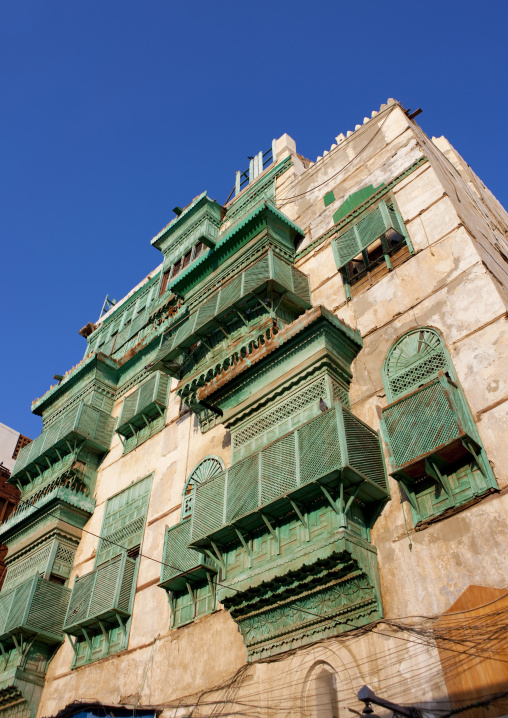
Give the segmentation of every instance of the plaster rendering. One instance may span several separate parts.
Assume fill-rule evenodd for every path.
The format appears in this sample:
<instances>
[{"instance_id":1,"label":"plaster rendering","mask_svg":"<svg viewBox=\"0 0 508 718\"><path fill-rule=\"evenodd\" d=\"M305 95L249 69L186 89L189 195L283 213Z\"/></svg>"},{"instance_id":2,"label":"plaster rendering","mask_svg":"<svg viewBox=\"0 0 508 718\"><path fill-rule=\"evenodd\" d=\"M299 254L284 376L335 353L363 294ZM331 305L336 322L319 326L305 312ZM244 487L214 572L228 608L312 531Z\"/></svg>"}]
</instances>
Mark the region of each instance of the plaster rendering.
<instances>
[{"instance_id":1,"label":"plaster rendering","mask_svg":"<svg viewBox=\"0 0 508 718\"><path fill-rule=\"evenodd\" d=\"M107 313L81 330L87 341L84 359L31 407L45 423L42 435L21 452L11 475L25 501L0 531L9 549L7 579L0 595L4 667L0 683L0 712L41 718L70 715L79 702L173 716L236 715L345 717L358 708L357 693L364 683L389 700L434 710L500 691L508 676L499 656L506 654L506 640L463 638L468 610L494 631L506 629L502 589L506 586L507 390L508 215L445 138L428 138L398 101L390 100L313 162L298 155L294 139L284 134L237 176L235 197L223 207L202 192L152 240L163 262ZM63 617L55 619L55 600L40 601L41 626L27 616L11 621L13 593L32 607L36 594L20 587L38 584L56 593ZM464 654L478 661L473 687L457 679L468 670ZM486 649L498 672L487 682ZM59 625L48 631L49 613Z\"/></svg>"}]
</instances>

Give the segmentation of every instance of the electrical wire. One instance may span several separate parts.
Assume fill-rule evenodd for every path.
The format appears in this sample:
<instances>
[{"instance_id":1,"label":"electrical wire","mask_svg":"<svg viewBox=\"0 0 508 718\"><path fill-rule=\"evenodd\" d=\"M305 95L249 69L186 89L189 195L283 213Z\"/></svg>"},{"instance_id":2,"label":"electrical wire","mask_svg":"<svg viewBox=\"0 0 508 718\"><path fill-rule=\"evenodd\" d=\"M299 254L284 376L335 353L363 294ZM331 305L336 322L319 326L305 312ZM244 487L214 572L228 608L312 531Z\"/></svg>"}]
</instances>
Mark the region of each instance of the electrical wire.
<instances>
[{"instance_id":1,"label":"electrical wire","mask_svg":"<svg viewBox=\"0 0 508 718\"><path fill-rule=\"evenodd\" d=\"M288 602L275 602L270 608L283 607L288 608L300 613L304 613L323 620L327 617L300 607L291 606L292 601ZM365 627L350 623L341 619L335 620L358 631L369 632L374 632L374 628L380 623L387 623L387 619L382 619ZM173 566L165 562L140 552L138 557L146 559L179 572L185 572L183 568ZM114 541L83 528L82 531L101 540L118 547L124 551L129 549ZM420 642L407 639L397 635L386 634L377 630L376 634L421 645L425 645ZM468 651L456 651L448 647L446 650L462 654L466 653L474 657L481 658L486 658L486 656L474 654ZM216 581L216 585L239 593L243 592L221 582ZM19 503L24 503L30 506L34 506L21 498ZM504 663L508 663L508 660L495 658L492 660L497 660ZM45 515L59 518L57 515L47 512ZM293 601L299 600L297 596Z\"/></svg>"},{"instance_id":2,"label":"electrical wire","mask_svg":"<svg viewBox=\"0 0 508 718\"><path fill-rule=\"evenodd\" d=\"M281 197L281 199L276 201L276 206L279 208L295 200L305 196L311 192L325 185L329 182L334 179L351 165L370 145L378 135L387 119L386 116L379 125L373 135L368 141L357 153L351 160L344 165L333 175L328 178L324 181L303 192L291 197ZM378 118L392 109L392 105L381 112L376 117ZM370 129L366 125L361 128L365 130Z\"/></svg>"}]
</instances>

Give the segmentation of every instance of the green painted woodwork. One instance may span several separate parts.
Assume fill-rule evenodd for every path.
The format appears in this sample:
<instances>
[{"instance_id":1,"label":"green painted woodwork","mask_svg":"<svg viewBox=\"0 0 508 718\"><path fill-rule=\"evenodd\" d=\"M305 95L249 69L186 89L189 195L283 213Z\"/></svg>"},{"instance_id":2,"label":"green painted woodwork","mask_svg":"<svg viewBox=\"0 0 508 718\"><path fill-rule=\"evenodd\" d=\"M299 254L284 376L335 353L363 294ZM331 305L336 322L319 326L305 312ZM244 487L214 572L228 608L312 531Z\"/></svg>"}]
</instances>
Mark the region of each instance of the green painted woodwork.
<instances>
[{"instance_id":1,"label":"green painted woodwork","mask_svg":"<svg viewBox=\"0 0 508 718\"><path fill-rule=\"evenodd\" d=\"M403 471L415 478L425 475L425 461L433 453L448 462L453 461L457 452L462 453L461 446L469 441L478 448L474 423L465 405L460 390L457 385L440 372L439 376L423 386L405 395L383 409L383 430L390 448L389 458L392 471Z\"/></svg>"},{"instance_id":2,"label":"green painted woodwork","mask_svg":"<svg viewBox=\"0 0 508 718\"><path fill-rule=\"evenodd\" d=\"M93 351L99 351L105 354L112 353L115 358L121 355L137 344L138 336L149 321L155 305L159 300L157 291L162 273L158 272L120 306L115 306L94 332L88 338L85 357ZM118 333L113 333L118 325Z\"/></svg>"},{"instance_id":3,"label":"green painted woodwork","mask_svg":"<svg viewBox=\"0 0 508 718\"><path fill-rule=\"evenodd\" d=\"M275 185L276 179L286 172L293 164L290 156L273 166L273 167L238 196L228 207L224 221L229 226L240 221L253 211L253 209L263 202L275 200Z\"/></svg>"},{"instance_id":4,"label":"green painted woodwork","mask_svg":"<svg viewBox=\"0 0 508 718\"><path fill-rule=\"evenodd\" d=\"M60 477L44 485L45 486L20 502L7 521L0 525L0 539L5 542L14 532L18 532L24 525L33 525L38 517L54 511L57 506L65 505L79 510L80 514L92 515L95 507L95 500L88 495L88 491L81 482L74 481L72 477Z\"/></svg>"},{"instance_id":5,"label":"green painted woodwork","mask_svg":"<svg viewBox=\"0 0 508 718\"><path fill-rule=\"evenodd\" d=\"M162 413L164 414L149 419L140 427L135 429L133 434L123 441L123 453L124 455L136 448L149 439L164 428L165 424L166 412Z\"/></svg>"},{"instance_id":6,"label":"green painted woodwork","mask_svg":"<svg viewBox=\"0 0 508 718\"><path fill-rule=\"evenodd\" d=\"M209 614L216 610L217 605L215 582L213 579L208 582L204 582L190 585L183 591L172 591L168 595L171 611L171 628L177 628L185 625L201 617Z\"/></svg>"},{"instance_id":7,"label":"green painted woodwork","mask_svg":"<svg viewBox=\"0 0 508 718\"><path fill-rule=\"evenodd\" d=\"M334 213L333 216L333 222L337 223L369 199L382 188L384 187L384 183L382 183L376 187L369 185L351 194L346 199ZM325 200L325 206L328 206L326 202ZM329 205L332 202L328 202Z\"/></svg>"},{"instance_id":8,"label":"green painted woodwork","mask_svg":"<svg viewBox=\"0 0 508 718\"><path fill-rule=\"evenodd\" d=\"M430 327L419 327L408 332L396 341L389 351L383 367L383 379L387 396L391 403L380 412L382 434L388 448L390 472L399 482L410 503L414 524L419 526L468 504L485 494L497 489L497 484L463 393L456 381L454 367L439 333Z\"/></svg>"},{"instance_id":9,"label":"green painted woodwork","mask_svg":"<svg viewBox=\"0 0 508 718\"><path fill-rule=\"evenodd\" d=\"M79 445L97 453L105 453L109 448L114 429L114 419L109 415L81 401L52 423L48 428L44 429L41 435L20 451L10 478L27 484L31 479L31 474L40 473L40 466L46 468L47 464L61 460L61 452L68 451L69 447Z\"/></svg>"},{"instance_id":10,"label":"green painted woodwork","mask_svg":"<svg viewBox=\"0 0 508 718\"><path fill-rule=\"evenodd\" d=\"M181 272L170 284L171 290L187 300L189 294L193 291L215 271L221 267L224 263L255 238L263 239L264 235L268 236L273 246L279 246L284 252L289 252L294 256L295 239L303 237L303 231L270 203L264 202L255 210L221 238L213 250L202 256L186 269Z\"/></svg>"},{"instance_id":11,"label":"green painted woodwork","mask_svg":"<svg viewBox=\"0 0 508 718\"><path fill-rule=\"evenodd\" d=\"M454 368L447 351L438 332L430 327L419 327L406 333L390 348L383 366L383 380L388 401L393 401L438 376L439 371L448 372L452 378L455 378Z\"/></svg>"},{"instance_id":12,"label":"green painted woodwork","mask_svg":"<svg viewBox=\"0 0 508 718\"><path fill-rule=\"evenodd\" d=\"M389 192L398 184L428 161L428 157L420 157L411 165L399 175L376 191L372 196L354 209L342 219L335 224L328 230L315 239L306 244L304 248L298 251L295 256L295 261L298 261L313 251L324 242L335 237L353 220Z\"/></svg>"},{"instance_id":13,"label":"green painted woodwork","mask_svg":"<svg viewBox=\"0 0 508 718\"><path fill-rule=\"evenodd\" d=\"M224 412L220 420L233 430L239 421L248 416L255 422L254 412L260 411L266 405L292 390L297 384L301 386L315 373L324 370L329 372L332 379L340 385L333 397L347 404L345 399L352 376L350 366L363 345L361 336L329 312L323 307L317 307L307 312L266 340L248 347L224 369L224 374L217 379L212 373L205 376L208 399ZM214 370L218 363L214 361Z\"/></svg>"},{"instance_id":14,"label":"green painted woodwork","mask_svg":"<svg viewBox=\"0 0 508 718\"><path fill-rule=\"evenodd\" d=\"M182 503L181 520L191 516L193 508L194 498L195 486L204 482L225 470L224 462L218 456L207 456L192 470L187 479L184 486Z\"/></svg>"},{"instance_id":15,"label":"green painted woodwork","mask_svg":"<svg viewBox=\"0 0 508 718\"><path fill-rule=\"evenodd\" d=\"M101 533L101 538L97 551L96 564L99 565L119 555L125 550L131 550L141 545L143 536L152 482L152 475L132 484L126 489L107 500Z\"/></svg>"},{"instance_id":16,"label":"green painted woodwork","mask_svg":"<svg viewBox=\"0 0 508 718\"><path fill-rule=\"evenodd\" d=\"M15 588L37 574L44 578L48 578L52 575L68 580L73 563L78 541L75 537L70 537L59 531L52 531L50 535L28 546L16 547L9 544L9 553L7 559L7 572L2 590L7 591Z\"/></svg>"},{"instance_id":17,"label":"green painted woodwork","mask_svg":"<svg viewBox=\"0 0 508 718\"><path fill-rule=\"evenodd\" d=\"M70 639L74 652L74 657L72 665L73 669L95 662L126 649L128 644L128 638L131 619L128 619L127 624L121 627L103 626L105 631L100 633L87 631L85 635Z\"/></svg>"},{"instance_id":18,"label":"green painted woodwork","mask_svg":"<svg viewBox=\"0 0 508 718\"><path fill-rule=\"evenodd\" d=\"M253 295L263 293L270 289L285 293L285 300L290 302L303 309L310 307L310 287L308 277L276 256L272 250L265 255L227 284L223 286L177 327L164 339L155 360L155 367L174 361L184 350L189 349L204 335L220 326L220 322L233 312L242 311L245 304L252 301Z\"/></svg>"},{"instance_id":19,"label":"green painted woodwork","mask_svg":"<svg viewBox=\"0 0 508 718\"><path fill-rule=\"evenodd\" d=\"M163 564L161 568L161 581L159 585L167 590L174 591L186 592L188 585L193 586L207 581L207 576L217 573L217 565L215 561L188 547L190 540L191 521L186 519L180 523L174 526L166 528L163 555Z\"/></svg>"},{"instance_id":20,"label":"green painted woodwork","mask_svg":"<svg viewBox=\"0 0 508 718\"><path fill-rule=\"evenodd\" d=\"M318 376L314 375L304 383L300 383L284 392L280 396L269 402L267 406L248 413L247 418L230 425L232 452L232 460L236 462L321 413L320 403L322 399L327 406L331 406L336 399L349 408L349 397L347 389L338 382L326 368Z\"/></svg>"},{"instance_id":21,"label":"green painted woodwork","mask_svg":"<svg viewBox=\"0 0 508 718\"><path fill-rule=\"evenodd\" d=\"M272 527L274 531L245 535L242 546L222 548L223 570L217 597L238 624L247 648L249 661L267 657L344 631L348 631L382 617L381 596L376 550L365 538L368 533L363 522L361 507L354 501L347 512L346 521L328 505L315 503L306 510L302 509L299 518L295 513Z\"/></svg>"},{"instance_id":22,"label":"green painted woodwork","mask_svg":"<svg viewBox=\"0 0 508 718\"><path fill-rule=\"evenodd\" d=\"M399 482L409 502L413 523L418 530L453 513L474 503L497 488L490 472L481 470L476 460L470 461L466 457L452 466L440 464L439 473L433 472L434 476L428 476L415 483L400 476Z\"/></svg>"},{"instance_id":23,"label":"green painted woodwork","mask_svg":"<svg viewBox=\"0 0 508 718\"><path fill-rule=\"evenodd\" d=\"M92 404L101 409L100 403L96 403L95 392L106 394L110 402L114 401L117 376L117 371L115 363L107 357L96 355L92 355L87 357L69 372L64 377L59 383L54 386L41 397L32 403L32 412L42 416L45 427L57 420L61 414L70 408L72 404L83 400L85 404Z\"/></svg>"},{"instance_id":24,"label":"green painted woodwork","mask_svg":"<svg viewBox=\"0 0 508 718\"><path fill-rule=\"evenodd\" d=\"M116 432L127 438L134 434L136 430L148 425L151 419L165 414L168 400L170 382L169 377L161 372L155 372L133 392L124 398L121 412Z\"/></svg>"},{"instance_id":25,"label":"green painted woodwork","mask_svg":"<svg viewBox=\"0 0 508 718\"><path fill-rule=\"evenodd\" d=\"M334 240L332 244L337 266L340 269L375 242L381 239L385 253L389 253L391 232L396 236L403 236L408 241L407 232L393 201L387 201L381 200L377 205L370 208L358 218Z\"/></svg>"},{"instance_id":26,"label":"green painted woodwork","mask_svg":"<svg viewBox=\"0 0 508 718\"><path fill-rule=\"evenodd\" d=\"M335 201L335 196L333 191L328 191L325 195L323 199L325 208L331 204ZM333 221L339 221L337 220L333 219L335 220Z\"/></svg>"},{"instance_id":27,"label":"green painted woodwork","mask_svg":"<svg viewBox=\"0 0 508 718\"><path fill-rule=\"evenodd\" d=\"M497 489L497 485L470 412L460 388L440 371L439 376L416 390L405 395L383 409L381 424L384 439L389 449L390 472L401 484L412 508L415 524L419 523L450 509L468 503L474 498Z\"/></svg>"},{"instance_id":28,"label":"green painted woodwork","mask_svg":"<svg viewBox=\"0 0 508 718\"><path fill-rule=\"evenodd\" d=\"M39 575L35 575L14 588L6 590L4 588L0 594L0 643L4 644L12 642L16 636L22 636L28 638L37 636L38 641L56 645L63 640L63 625L71 591L64 586L44 580Z\"/></svg>"},{"instance_id":29,"label":"green painted woodwork","mask_svg":"<svg viewBox=\"0 0 508 718\"><path fill-rule=\"evenodd\" d=\"M194 243L201 242L212 248L217 242L221 218L223 211L221 206L214 200L209 199L205 191L190 204L180 215L175 218L157 235L153 238L151 244L162 252L165 257L165 264L171 264L188 250Z\"/></svg>"},{"instance_id":30,"label":"green painted woodwork","mask_svg":"<svg viewBox=\"0 0 508 718\"><path fill-rule=\"evenodd\" d=\"M55 654L57 645L42 642L33 637L25 638L20 633L16 637L17 644L0 644L3 648L0 670L0 699L2 718L36 718L40 699L44 686L44 681L48 666Z\"/></svg>"},{"instance_id":31,"label":"green painted woodwork","mask_svg":"<svg viewBox=\"0 0 508 718\"><path fill-rule=\"evenodd\" d=\"M130 435L127 439L123 440L123 454L125 455L136 448L161 431L165 426L166 413L149 419L142 426L135 429L134 433Z\"/></svg>"},{"instance_id":32,"label":"green painted woodwork","mask_svg":"<svg viewBox=\"0 0 508 718\"><path fill-rule=\"evenodd\" d=\"M226 542L237 541L236 527L250 531L265 525L262 513L264 509L275 519L291 510L291 501L308 501L322 494L322 489L352 488L360 500L367 504L378 504L389 497L383 460L378 435L337 402L333 407L305 424L204 483L196 487L195 502L192 518L191 542L194 547L209 546L212 541Z\"/></svg>"},{"instance_id":33,"label":"green painted woodwork","mask_svg":"<svg viewBox=\"0 0 508 718\"><path fill-rule=\"evenodd\" d=\"M131 596L137 561L129 558L125 553L101 565L92 572L76 578L70 598L63 629L65 633L76 636L86 635L87 631L95 631L102 632L102 625L119 624L124 625L131 613Z\"/></svg>"}]
</instances>

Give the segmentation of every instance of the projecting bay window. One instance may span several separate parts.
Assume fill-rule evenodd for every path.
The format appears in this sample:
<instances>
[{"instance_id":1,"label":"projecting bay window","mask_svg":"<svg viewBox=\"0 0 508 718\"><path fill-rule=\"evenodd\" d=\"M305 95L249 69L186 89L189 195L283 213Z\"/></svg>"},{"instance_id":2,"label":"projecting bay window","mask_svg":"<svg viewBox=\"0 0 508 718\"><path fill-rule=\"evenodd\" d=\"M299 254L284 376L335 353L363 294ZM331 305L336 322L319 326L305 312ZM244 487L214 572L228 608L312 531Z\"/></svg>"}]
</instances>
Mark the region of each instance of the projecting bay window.
<instances>
[{"instance_id":1,"label":"projecting bay window","mask_svg":"<svg viewBox=\"0 0 508 718\"><path fill-rule=\"evenodd\" d=\"M135 483L107 501L94 570L75 578L63 629L68 636L74 651L73 668L98 660L126 648L128 640L134 593L151 487L151 476Z\"/></svg>"},{"instance_id":2,"label":"projecting bay window","mask_svg":"<svg viewBox=\"0 0 508 718\"><path fill-rule=\"evenodd\" d=\"M168 268L163 273L160 287L159 296L162 296L166 291L169 282L176 277L179 273L185 269L203 253L208 247L202 242L197 242L194 246Z\"/></svg>"},{"instance_id":3,"label":"projecting bay window","mask_svg":"<svg viewBox=\"0 0 508 718\"><path fill-rule=\"evenodd\" d=\"M159 431L164 428L170 383L167 374L156 372L133 392L124 398L118 425L116 430L123 444L125 454L138 446Z\"/></svg>"},{"instance_id":4,"label":"projecting bay window","mask_svg":"<svg viewBox=\"0 0 508 718\"><path fill-rule=\"evenodd\" d=\"M342 275L348 299L370 287L403 262L413 253L413 248L399 212L392 198L387 197L373 206L349 222L332 244L338 268Z\"/></svg>"},{"instance_id":5,"label":"projecting bay window","mask_svg":"<svg viewBox=\"0 0 508 718\"><path fill-rule=\"evenodd\" d=\"M216 559L208 555L189 548L194 493L196 487L224 471L224 464L218 456L208 456L199 463L190 474L184 486L181 519L179 524L166 528L160 586L167 591L171 610L171 628L177 628L215 611L217 606L216 593L216 576L218 568Z\"/></svg>"},{"instance_id":6,"label":"projecting bay window","mask_svg":"<svg viewBox=\"0 0 508 718\"><path fill-rule=\"evenodd\" d=\"M390 403L379 412L383 436L389 450L390 473L401 485L410 505L414 524L418 528L478 501L480 497L497 489L497 484L463 393L458 383L452 362L438 332L430 327L420 327L408 332L395 343L388 353L383 370L383 376L387 397Z\"/></svg>"},{"instance_id":7,"label":"projecting bay window","mask_svg":"<svg viewBox=\"0 0 508 718\"><path fill-rule=\"evenodd\" d=\"M215 560L189 548L191 521L187 518L176 525L166 529L163 556L163 564L161 568L161 581L159 585L167 591L171 610L171 628L178 628L216 610L216 576L218 568Z\"/></svg>"}]
</instances>

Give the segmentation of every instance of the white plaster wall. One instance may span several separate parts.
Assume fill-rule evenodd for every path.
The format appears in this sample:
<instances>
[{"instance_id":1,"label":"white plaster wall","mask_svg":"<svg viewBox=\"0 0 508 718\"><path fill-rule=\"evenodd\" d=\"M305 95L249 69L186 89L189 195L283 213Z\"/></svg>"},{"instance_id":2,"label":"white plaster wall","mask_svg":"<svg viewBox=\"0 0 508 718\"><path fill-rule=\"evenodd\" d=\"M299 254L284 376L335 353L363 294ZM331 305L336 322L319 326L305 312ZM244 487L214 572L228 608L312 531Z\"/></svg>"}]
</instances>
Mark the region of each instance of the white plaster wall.
<instances>
[{"instance_id":1,"label":"white plaster wall","mask_svg":"<svg viewBox=\"0 0 508 718\"><path fill-rule=\"evenodd\" d=\"M351 397L355 414L377 429L376 406L387 404L380 373L387 351L395 339L410 328L430 324L442 332L501 489L508 486L508 409L506 292L483 262L491 250L488 224L462 187L460 210L450 188L458 179L450 174L449 163L397 105L391 105L305 170L288 135L278 141L278 158L291 153L295 166L277 181L277 205L306 231L303 249L333 225L332 213L355 190L389 181L425 154L430 160L395 187L394 194L414 247L415 255L368 290L347 302L328 240L298 261L299 268L310 276L314 304L322 303L363 334L364 348L354 363ZM160 571L157 561L141 558L128 651L71 672L72 650L66 642L52 661L38 716L50 716L76 698L168 706L171 702L196 700L196 692L209 690L246 664L245 649L235 623L224 610L177 631L169 631L169 607L165 592L157 587ZM495 587L508 585L507 537L507 494L495 495L416 534L405 506L413 547L409 549L397 484L390 479L391 497L371 535L378 550L385 617L390 618L444 612L471 583ZM363 682L380 691L397 684L399 701L442 699L445 692L434 648L391 636L387 628L384 636L365 635L346 644L340 639L328 641L325 646L303 649L281 661L253 666L244 674L243 695L250 697L263 693L270 704L270 716L295 715L300 709L307 673L317 660L325 660L335 667L340 677L340 716L348 716L347 706L358 707L354 695ZM192 415L178 416L179 402L172 393L164 430L124 457L118 438L100 470L96 489L97 509L85 528L99 535L106 499L153 471L153 484L142 551L146 556L161 560L165 527L179 522L182 488L189 473L203 457L214 453L230 464L230 439L221 425L202 436ZM92 570L97 538L84 534L77 553L74 574ZM325 209L323 196L333 189L336 201Z\"/></svg>"}]
</instances>

